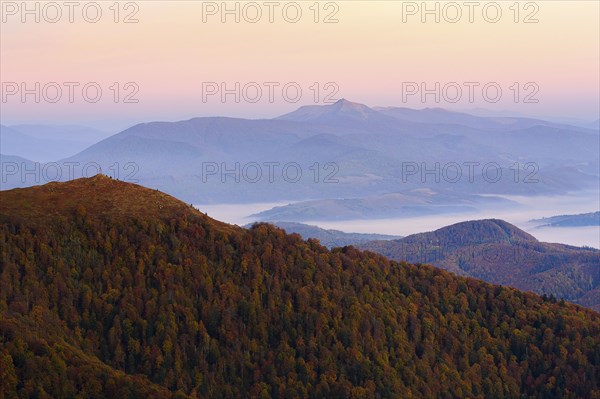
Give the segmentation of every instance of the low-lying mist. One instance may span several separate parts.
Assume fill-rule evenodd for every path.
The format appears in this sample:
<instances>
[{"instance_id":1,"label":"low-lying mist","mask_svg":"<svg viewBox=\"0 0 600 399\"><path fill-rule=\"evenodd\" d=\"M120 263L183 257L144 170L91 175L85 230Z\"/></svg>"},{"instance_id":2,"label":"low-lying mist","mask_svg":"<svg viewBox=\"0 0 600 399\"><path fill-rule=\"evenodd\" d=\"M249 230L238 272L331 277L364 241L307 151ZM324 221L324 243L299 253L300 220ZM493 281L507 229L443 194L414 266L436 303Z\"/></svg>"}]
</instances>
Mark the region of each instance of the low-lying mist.
<instances>
[{"instance_id":1,"label":"low-lying mist","mask_svg":"<svg viewBox=\"0 0 600 399\"><path fill-rule=\"evenodd\" d=\"M505 196L505 198L517 202L520 206L495 210L488 210L475 212L400 218L368 219L336 221L302 221L307 224L316 225L323 228L340 230L346 232L387 234L404 236L433 230L453 224L469 220L486 219L501 219L513 224L531 234L541 241L546 242L554 242L578 246L585 246L600 248L600 226L566 227L541 227L530 220L559 215L593 212L600 209L599 199L600 192L579 192L568 195L547 197ZM257 221L249 215L288 203L273 203L196 205L199 209L215 219L234 224L243 225Z\"/></svg>"}]
</instances>

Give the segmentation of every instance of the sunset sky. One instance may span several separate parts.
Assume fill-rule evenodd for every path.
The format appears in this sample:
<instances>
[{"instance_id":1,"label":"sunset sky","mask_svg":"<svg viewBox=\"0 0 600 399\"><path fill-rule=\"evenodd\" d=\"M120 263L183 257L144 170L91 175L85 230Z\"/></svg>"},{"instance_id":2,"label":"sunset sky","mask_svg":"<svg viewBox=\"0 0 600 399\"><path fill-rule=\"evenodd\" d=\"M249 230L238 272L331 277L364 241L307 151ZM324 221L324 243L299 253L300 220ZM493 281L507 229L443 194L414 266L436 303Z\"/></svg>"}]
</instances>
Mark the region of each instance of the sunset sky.
<instances>
[{"instance_id":1,"label":"sunset sky","mask_svg":"<svg viewBox=\"0 0 600 399\"><path fill-rule=\"evenodd\" d=\"M333 99L345 98L372 106L440 107L454 109L484 108L497 111L507 110L529 115L575 118L592 121L598 118L599 96L600 1L553 1L521 2L515 8L512 1L498 2L502 15L495 24L485 20L495 18L495 8L483 0L473 11L473 23L469 22L469 9L458 1L462 17L455 23L446 20L456 18L456 8L440 1L440 23L430 14L425 24L421 20L421 2L381 1L349 1L325 2L298 2L302 15L295 24L285 20L295 18L295 5L279 1L273 10L274 23L269 23L269 9L262 0L249 6L239 1L239 24L232 13L223 24L220 2L180 1L155 1L121 2L117 23L112 1L99 2L103 15L93 24L82 17L84 1L73 13L74 21L70 24L67 7L62 7L62 18L54 24L46 20L55 18L56 11L40 3L40 23L36 23L33 15L22 15L21 2L2 1L1 49L2 123L79 123L114 128L151 120L176 120L198 116L221 115L257 118L277 116L303 105L319 103L337 86ZM254 82L262 86L263 97L255 103L246 100L255 94L252 88L236 104L233 93L222 102L220 94L203 98L203 89L212 82L232 88ZM402 96L412 82L432 88L454 82L464 88L460 99L452 104L447 97L456 98L452 88L436 104L433 93L423 102L420 95ZM55 104L44 100L44 95L37 104L33 95L6 94L23 83L32 89L37 81L41 87L52 81L64 86L62 96ZM81 86L94 81L102 88L102 96L96 104L82 99ZM491 81L502 89L502 95L496 104L484 99L480 88ZM285 100L281 87L289 82L303 90L298 103ZM273 104L269 102L266 82L276 82ZM71 104L65 82L78 82ZM133 92L136 86L140 90L131 97L139 103L123 103L123 95ZM477 82L472 103L469 99L466 82ZM121 96L116 104L110 87L117 81ZM256 4L263 15L257 23L248 21L256 16ZM129 13L138 23L122 23ZM323 23L329 13L338 23ZM528 93L538 103L523 103ZM519 89L519 102L515 102L515 81ZM88 17L94 19L94 8L88 7ZM49 86L46 96L54 97L54 89ZM538 23L523 23L528 16ZM315 100L315 81L320 90ZM233 10L236 2L226 3ZM27 2L33 10L36 2ZM314 22L316 8L319 22ZM428 2L432 10L436 2Z\"/></svg>"}]
</instances>

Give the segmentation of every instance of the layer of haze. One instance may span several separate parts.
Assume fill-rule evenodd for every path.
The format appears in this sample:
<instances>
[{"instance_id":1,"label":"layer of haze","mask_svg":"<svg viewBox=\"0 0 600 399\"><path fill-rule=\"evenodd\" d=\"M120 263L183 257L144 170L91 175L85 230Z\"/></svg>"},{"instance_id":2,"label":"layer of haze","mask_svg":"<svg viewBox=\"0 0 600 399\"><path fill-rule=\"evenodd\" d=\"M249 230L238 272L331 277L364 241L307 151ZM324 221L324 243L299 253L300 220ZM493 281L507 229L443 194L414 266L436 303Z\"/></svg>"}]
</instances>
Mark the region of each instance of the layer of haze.
<instances>
[{"instance_id":1,"label":"layer of haze","mask_svg":"<svg viewBox=\"0 0 600 399\"><path fill-rule=\"evenodd\" d=\"M447 215L421 216L412 218L369 219L365 220L331 221L309 221L304 223L328 229L335 229L347 232L360 233L372 233L407 236L412 234L436 230L442 227L468 220L486 219L490 218L501 219L513 224L531 234L539 240L545 242L556 242L578 246L585 246L600 248L600 226L578 227L539 227L529 220L559 215L584 213L597 211L599 206L598 200L599 196L598 192L590 192L571 195L548 197L534 197L512 196L506 197L521 205L518 207L484 212ZM196 205L199 209L216 219L235 224L243 225L254 222L248 215L269 209L276 206L285 205L284 203L276 203L268 204L259 204L227 205Z\"/></svg>"}]
</instances>

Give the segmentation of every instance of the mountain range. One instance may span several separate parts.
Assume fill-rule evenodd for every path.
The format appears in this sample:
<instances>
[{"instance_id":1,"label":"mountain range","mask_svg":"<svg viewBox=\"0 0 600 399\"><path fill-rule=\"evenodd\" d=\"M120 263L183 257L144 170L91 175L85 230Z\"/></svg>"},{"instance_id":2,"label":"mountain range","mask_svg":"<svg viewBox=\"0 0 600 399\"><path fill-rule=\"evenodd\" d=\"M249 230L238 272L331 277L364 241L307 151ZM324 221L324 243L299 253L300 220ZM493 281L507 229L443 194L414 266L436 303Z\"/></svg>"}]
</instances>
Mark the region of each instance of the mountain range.
<instances>
[{"instance_id":1,"label":"mountain range","mask_svg":"<svg viewBox=\"0 0 600 399\"><path fill-rule=\"evenodd\" d=\"M372 108L342 99L331 105L306 106L277 118L256 120L220 117L195 118L186 121L141 123L103 140L76 154L56 160L60 166L75 162L75 177L102 171L120 179L159 189L191 203L236 203L313 200L339 198L362 198L423 188L452 191L457 195L474 194L499 194L544 195L570 192L597 186L599 166L598 151L600 136L596 130L529 118L513 117L482 117L440 109ZM39 184L45 180L18 174L4 174L2 184L3 189ZM35 154L11 153L3 144L1 153L36 160ZM72 177L64 169L60 180Z\"/></svg>"},{"instance_id":2,"label":"mountain range","mask_svg":"<svg viewBox=\"0 0 600 399\"><path fill-rule=\"evenodd\" d=\"M391 261L379 255L347 247L329 250L314 240L305 241L271 225L257 224L249 230L215 221L193 207L159 191L98 175L92 178L0 192L0 391L5 397L182 398L270 397L375 398L487 397L600 398L600 314L576 305L452 274L430 266ZM491 240L498 234L532 249L544 249L544 245L498 221L488 223L489 230L464 228L455 239Z\"/></svg>"}]
</instances>

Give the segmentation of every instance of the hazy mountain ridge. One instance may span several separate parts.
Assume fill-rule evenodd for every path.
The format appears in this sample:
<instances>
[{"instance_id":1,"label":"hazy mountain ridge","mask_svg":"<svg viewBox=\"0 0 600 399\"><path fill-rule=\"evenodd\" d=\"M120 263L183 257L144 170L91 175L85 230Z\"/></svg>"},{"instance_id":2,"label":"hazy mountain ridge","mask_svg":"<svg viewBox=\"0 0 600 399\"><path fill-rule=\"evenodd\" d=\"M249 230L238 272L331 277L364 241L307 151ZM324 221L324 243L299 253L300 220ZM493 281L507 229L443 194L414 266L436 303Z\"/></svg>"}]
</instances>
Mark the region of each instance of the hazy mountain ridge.
<instances>
[{"instance_id":1,"label":"hazy mountain ridge","mask_svg":"<svg viewBox=\"0 0 600 399\"><path fill-rule=\"evenodd\" d=\"M29 124L16 124L9 127L18 131L31 137L51 139L55 140L57 139L61 140L76 141L93 144L110 136L112 133L87 126L77 125L51 125Z\"/></svg>"},{"instance_id":2,"label":"hazy mountain ridge","mask_svg":"<svg viewBox=\"0 0 600 399\"><path fill-rule=\"evenodd\" d=\"M539 195L563 193L596 186L600 164L597 149L600 143L598 134L592 130L526 118L486 118L436 109L401 111L410 115L407 120L392 116L396 108L374 109L341 99L336 104L304 107L278 118L253 120L222 117L194 118L186 121L141 123L91 146L76 155L60 160L59 164L74 162L83 165L94 162L100 164L105 173L118 165L121 173L112 175L124 178L124 165L135 164L137 169L130 180L165 191L189 202L255 202L336 198L357 198L425 187L450 190L458 193ZM406 177L406 164L423 168L445 168L449 162L460 166L462 176L456 183L444 175L440 178L424 177L419 173ZM492 162L500 167L502 180L491 183L485 181L482 168ZM285 180L283 167L299 165L303 174L300 179L291 183ZM21 187L40 183L10 175L4 188ZM261 166L259 181L249 181L246 168L250 163ZM479 163L473 181L469 180L467 163ZM334 170L324 168L335 164L335 184L324 183L324 179ZM274 180L270 181L268 163L278 164ZM218 167L217 173L207 175L206 166ZM225 175L227 170L233 170L239 182ZM533 172L536 183L522 181ZM70 175L64 170L62 180Z\"/></svg>"},{"instance_id":3,"label":"hazy mountain ridge","mask_svg":"<svg viewBox=\"0 0 600 399\"><path fill-rule=\"evenodd\" d=\"M108 136L108 134L89 127L72 125L60 126L32 125L20 125L10 126L0 125L0 150L3 154L12 155L41 162L56 161L76 154Z\"/></svg>"},{"instance_id":4,"label":"hazy mountain ridge","mask_svg":"<svg viewBox=\"0 0 600 399\"><path fill-rule=\"evenodd\" d=\"M419 110L410 108L396 107L374 107L373 109L382 113L399 119L419 123L431 123L431 121L436 121L436 123L445 124L466 126L477 129L482 129L496 131L510 131L528 128L535 126L544 126L558 128L574 128L574 126L534 118L518 116L479 116L464 112L451 111L441 108L426 108ZM587 128L580 128L581 131L588 132Z\"/></svg>"},{"instance_id":5,"label":"hazy mountain ridge","mask_svg":"<svg viewBox=\"0 0 600 399\"><path fill-rule=\"evenodd\" d=\"M264 221L273 220L292 222L372 219L411 217L437 214L468 213L487 208L492 208L496 209L515 205L513 201L498 197L463 194L447 190L414 189L408 191L361 198L329 199L299 202L273 208L250 216Z\"/></svg>"},{"instance_id":6,"label":"hazy mountain ridge","mask_svg":"<svg viewBox=\"0 0 600 399\"><path fill-rule=\"evenodd\" d=\"M558 227L590 226L600 226L600 210L595 212L585 213L573 215L561 215L530 220L530 222L538 225L538 227L547 227L551 226Z\"/></svg>"},{"instance_id":7,"label":"hazy mountain ridge","mask_svg":"<svg viewBox=\"0 0 600 399\"><path fill-rule=\"evenodd\" d=\"M355 245L375 240L389 240L402 238L398 236L368 233L350 233L332 229L324 229L316 226L299 223L287 222L275 222L270 223L277 227L285 230L288 234L295 233L299 234L305 240L311 238L319 240L320 243L328 248L339 247L350 245ZM252 224L244 227L250 228L254 225Z\"/></svg>"}]
</instances>

